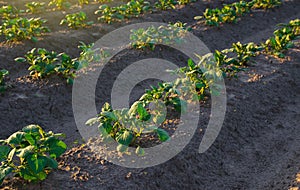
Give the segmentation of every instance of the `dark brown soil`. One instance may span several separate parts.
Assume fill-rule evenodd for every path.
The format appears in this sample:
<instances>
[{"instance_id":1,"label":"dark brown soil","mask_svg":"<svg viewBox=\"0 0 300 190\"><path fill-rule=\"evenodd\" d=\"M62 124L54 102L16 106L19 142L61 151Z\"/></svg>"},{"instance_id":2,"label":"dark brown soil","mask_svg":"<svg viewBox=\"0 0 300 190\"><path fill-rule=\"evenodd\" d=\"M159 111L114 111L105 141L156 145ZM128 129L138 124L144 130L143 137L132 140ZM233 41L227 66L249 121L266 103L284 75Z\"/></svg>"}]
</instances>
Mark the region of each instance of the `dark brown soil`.
<instances>
[{"instance_id":1,"label":"dark brown soil","mask_svg":"<svg viewBox=\"0 0 300 190\"><path fill-rule=\"evenodd\" d=\"M14 132L29 124L39 124L46 130L65 133L67 137L65 141L70 149L60 159L60 169L52 172L45 181L36 184L28 183L16 178L7 179L1 187L5 189L286 189L299 187L300 157L300 56L299 45L287 52L287 58L282 60L261 56L255 59L256 63L249 66L248 70L240 74L239 79L226 79L226 85L228 102L226 115L222 130L212 147L206 153L198 154L198 147L203 133L200 129L205 129L208 117L207 112L203 115L199 124L199 129L187 147L179 154L167 162L160 165L144 169L128 169L111 164L91 152L88 147L79 145L73 142L82 142L81 137L76 127L72 110L72 86L65 84L65 80L54 77L41 80L34 80L29 76L28 65L14 62L14 58L21 56L34 47L41 47L59 52L63 51L75 57L80 53L77 47L80 41L87 43L95 42L105 34L117 28L131 23L147 21L166 22L182 21L193 27L193 33L203 41L211 50L229 48L233 42L261 42L271 35L278 23L286 22L299 17L300 1L296 0L285 1L282 6L268 11L255 11L245 16L236 24L226 24L219 28L211 28L196 22L193 17L201 14L206 7L220 7L223 2L227 3L232 1L221 1L212 0L196 2L171 11L159 12L145 15L140 18L112 25L98 24L87 29L71 30L57 24L64 15L61 11L51 12L39 15L48 20L48 24L52 32L43 37L36 43L26 41L19 44L9 44L2 42L0 46L0 68L4 68L10 71L10 77L8 82L11 86L0 98L0 139L6 138ZM129 50L123 52L115 59L129 64L141 57L157 57L169 60L179 65L183 65L187 62L185 57L179 55L171 49L167 49L145 52ZM97 100L100 104L109 99L110 93L109 88L118 72L114 69L109 77L103 78L97 90ZM90 19L96 21L96 17L92 13L99 5L93 5L83 9L90 12ZM141 93L138 88L135 97ZM13 1L17 5L21 4L17 1Z\"/></svg>"}]
</instances>

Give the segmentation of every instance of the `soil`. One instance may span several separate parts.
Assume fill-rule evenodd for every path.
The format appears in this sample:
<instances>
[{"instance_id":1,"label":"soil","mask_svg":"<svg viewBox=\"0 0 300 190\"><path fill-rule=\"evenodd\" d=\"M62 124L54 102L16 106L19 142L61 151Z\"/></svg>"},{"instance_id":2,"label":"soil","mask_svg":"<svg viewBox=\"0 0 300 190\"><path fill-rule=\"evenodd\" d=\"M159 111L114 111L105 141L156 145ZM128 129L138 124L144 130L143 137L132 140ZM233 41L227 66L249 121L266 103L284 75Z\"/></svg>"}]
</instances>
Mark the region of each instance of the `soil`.
<instances>
[{"instance_id":1,"label":"soil","mask_svg":"<svg viewBox=\"0 0 300 190\"><path fill-rule=\"evenodd\" d=\"M198 1L186 6L180 6L175 10L164 11L144 15L140 18L110 25L98 23L88 29L71 30L63 26L59 26L59 21L65 13L61 11L47 12L39 15L48 20L48 25L52 32L42 37L37 43L26 41L16 44L0 43L0 68L5 68L11 72L7 83L11 86L0 98L0 139L6 138L14 132L29 124L40 124L46 131L63 132L68 136L65 140L69 147L68 151L59 159L60 164L59 169L52 172L45 181L34 184L25 182L17 178L7 178L0 188L7 189L295 189L300 188L300 82L300 54L299 45L288 51L285 59L279 60L269 56L258 56L245 72L240 73L238 79L226 79L227 101L227 109L224 123L217 139L207 152L198 154L199 143L205 131L210 112L203 107L204 113L201 117L197 131L192 140L181 153L170 160L160 165L142 169L130 169L121 167L108 162L98 155L93 154L87 145L81 145L82 139L75 124L72 108L72 86L66 84L64 79L53 77L40 80L33 79L29 76L28 65L14 62L14 58L21 56L34 47L40 47L59 52L63 51L75 57L79 54L78 46L80 41L87 43L95 42L105 34L127 24L146 21L161 22L175 22L179 20L193 27L192 33L201 39L212 51L216 49L220 50L230 47L232 43L239 41L244 42L252 41L259 43L271 36L278 23L286 22L299 17L300 1L296 0L284 1L283 5L275 9L264 11L254 11L241 18L237 24L226 24L219 28L207 27L192 18L199 15L208 7L219 7L224 3L229 3L234 1ZM157 57L169 60L179 65L186 65L186 58L179 55L171 49L160 47L153 52L149 51L134 51L129 49L122 52L112 62L126 62L123 66L113 65L111 73L107 72L108 76L103 78L97 88L97 100L99 105L109 100L110 88L119 72L126 66L141 57ZM90 5L83 9L89 12L90 19L96 22L96 18L92 13L99 5ZM148 81L133 93L133 99L139 96L143 87L157 81ZM12 1L13 5L20 6L20 2Z\"/></svg>"}]
</instances>

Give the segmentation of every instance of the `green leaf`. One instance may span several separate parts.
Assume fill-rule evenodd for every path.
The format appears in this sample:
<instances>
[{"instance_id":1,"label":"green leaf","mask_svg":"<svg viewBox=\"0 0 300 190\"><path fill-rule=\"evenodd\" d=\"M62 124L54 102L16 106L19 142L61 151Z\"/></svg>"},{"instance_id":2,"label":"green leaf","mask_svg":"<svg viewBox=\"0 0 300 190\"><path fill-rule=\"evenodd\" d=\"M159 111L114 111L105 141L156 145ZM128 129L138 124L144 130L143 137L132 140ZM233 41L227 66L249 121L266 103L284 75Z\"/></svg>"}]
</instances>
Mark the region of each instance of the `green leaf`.
<instances>
[{"instance_id":1,"label":"green leaf","mask_svg":"<svg viewBox=\"0 0 300 190\"><path fill-rule=\"evenodd\" d=\"M192 70L195 66L195 64L192 59L188 59L188 65Z\"/></svg>"},{"instance_id":2,"label":"green leaf","mask_svg":"<svg viewBox=\"0 0 300 190\"><path fill-rule=\"evenodd\" d=\"M12 149L8 155L7 160L9 162L11 162L13 159L14 155L16 151L16 148Z\"/></svg>"},{"instance_id":3,"label":"green leaf","mask_svg":"<svg viewBox=\"0 0 300 190\"><path fill-rule=\"evenodd\" d=\"M158 136L160 141L164 142L170 139L170 138L167 132L163 129L158 128L156 131L156 132Z\"/></svg>"},{"instance_id":4,"label":"green leaf","mask_svg":"<svg viewBox=\"0 0 300 190\"><path fill-rule=\"evenodd\" d=\"M136 149L135 153L139 156L144 156L145 152L144 149L139 146L136 148Z\"/></svg>"},{"instance_id":5,"label":"green leaf","mask_svg":"<svg viewBox=\"0 0 300 190\"><path fill-rule=\"evenodd\" d=\"M102 107L101 112L110 111L112 111L112 109L109 103L106 102Z\"/></svg>"},{"instance_id":6,"label":"green leaf","mask_svg":"<svg viewBox=\"0 0 300 190\"><path fill-rule=\"evenodd\" d=\"M47 167L49 167L53 169L56 169L58 166L58 164L56 160L52 158L48 157L46 157L47 161Z\"/></svg>"},{"instance_id":7,"label":"green leaf","mask_svg":"<svg viewBox=\"0 0 300 190\"><path fill-rule=\"evenodd\" d=\"M138 104L141 102L138 101L136 102L134 102L130 108L128 112L128 114L132 116L136 114L138 106Z\"/></svg>"},{"instance_id":8,"label":"green leaf","mask_svg":"<svg viewBox=\"0 0 300 190\"><path fill-rule=\"evenodd\" d=\"M21 144L21 143L23 140L25 134L26 133L22 132L19 131L14 133L7 139L7 143L13 145L17 145Z\"/></svg>"},{"instance_id":9,"label":"green leaf","mask_svg":"<svg viewBox=\"0 0 300 190\"><path fill-rule=\"evenodd\" d=\"M199 20L203 18L203 16L195 16L194 18L195 20Z\"/></svg>"},{"instance_id":10,"label":"green leaf","mask_svg":"<svg viewBox=\"0 0 300 190\"><path fill-rule=\"evenodd\" d=\"M1 70L0 71L0 72L2 75L3 76L10 74L8 73L10 72L4 69L3 69Z\"/></svg>"},{"instance_id":11,"label":"green leaf","mask_svg":"<svg viewBox=\"0 0 300 190\"><path fill-rule=\"evenodd\" d=\"M24 148L22 148L17 150L17 156L21 158L25 158L29 153L32 153L35 147L33 146L28 146Z\"/></svg>"},{"instance_id":12,"label":"green leaf","mask_svg":"<svg viewBox=\"0 0 300 190\"><path fill-rule=\"evenodd\" d=\"M143 106L142 103L138 103L137 108L137 110L139 117L140 120L145 121L149 120L151 116Z\"/></svg>"},{"instance_id":13,"label":"green leaf","mask_svg":"<svg viewBox=\"0 0 300 190\"><path fill-rule=\"evenodd\" d=\"M46 171L42 171L38 173L37 176L38 180L45 180L47 176L48 175L44 172Z\"/></svg>"},{"instance_id":14,"label":"green leaf","mask_svg":"<svg viewBox=\"0 0 300 190\"><path fill-rule=\"evenodd\" d=\"M31 39L33 42L38 42L38 39L36 37L32 36Z\"/></svg>"},{"instance_id":15,"label":"green leaf","mask_svg":"<svg viewBox=\"0 0 300 190\"><path fill-rule=\"evenodd\" d=\"M42 128L40 126L36 125L29 125L25 127L22 129L23 132L31 134L39 134L41 132Z\"/></svg>"},{"instance_id":16,"label":"green leaf","mask_svg":"<svg viewBox=\"0 0 300 190\"><path fill-rule=\"evenodd\" d=\"M32 181L37 180L36 174L33 173L29 167L24 167L20 169L19 175L25 179L25 180Z\"/></svg>"},{"instance_id":17,"label":"green leaf","mask_svg":"<svg viewBox=\"0 0 300 190\"><path fill-rule=\"evenodd\" d=\"M87 121L86 121L85 125L91 126L98 122L98 118L96 117L94 118L92 118Z\"/></svg>"},{"instance_id":18,"label":"green leaf","mask_svg":"<svg viewBox=\"0 0 300 190\"><path fill-rule=\"evenodd\" d=\"M125 145L127 145L128 146L132 141L134 137L133 133L130 131L127 130L119 132L118 131L116 139L118 143Z\"/></svg>"},{"instance_id":19,"label":"green leaf","mask_svg":"<svg viewBox=\"0 0 300 190\"><path fill-rule=\"evenodd\" d=\"M104 111L106 112L101 112L101 116L102 115L111 119L114 121L118 120L117 119L117 118L114 113L109 111Z\"/></svg>"},{"instance_id":20,"label":"green leaf","mask_svg":"<svg viewBox=\"0 0 300 190\"><path fill-rule=\"evenodd\" d=\"M7 157L11 149L10 147L3 145L1 146L0 147L0 162L6 159L7 159Z\"/></svg>"},{"instance_id":21,"label":"green leaf","mask_svg":"<svg viewBox=\"0 0 300 190\"><path fill-rule=\"evenodd\" d=\"M122 153L127 151L128 150L128 146L121 144L120 143L117 147L117 151L119 152L123 152Z\"/></svg>"},{"instance_id":22,"label":"green leaf","mask_svg":"<svg viewBox=\"0 0 300 190\"><path fill-rule=\"evenodd\" d=\"M48 138L45 143L45 144L49 146L49 153L52 158L56 158L63 154L66 150L67 149L67 145L62 141L54 137L48 137Z\"/></svg>"},{"instance_id":23,"label":"green leaf","mask_svg":"<svg viewBox=\"0 0 300 190\"><path fill-rule=\"evenodd\" d=\"M36 141L31 134L25 134L25 136L24 134L25 138L29 143L29 144L34 145L36 144Z\"/></svg>"},{"instance_id":24,"label":"green leaf","mask_svg":"<svg viewBox=\"0 0 300 190\"><path fill-rule=\"evenodd\" d=\"M105 126L104 127L104 123L100 123L98 126L98 128L100 132L100 134L104 137L106 137L108 135L108 131L107 133Z\"/></svg>"},{"instance_id":25,"label":"green leaf","mask_svg":"<svg viewBox=\"0 0 300 190\"><path fill-rule=\"evenodd\" d=\"M49 73L53 71L54 71L55 67L55 65L51 64L47 64L45 67L45 73Z\"/></svg>"},{"instance_id":26,"label":"green leaf","mask_svg":"<svg viewBox=\"0 0 300 190\"><path fill-rule=\"evenodd\" d=\"M22 57L18 57L14 59L16 62L26 62L26 58Z\"/></svg>"},{"instance_id":27,"label":"green leaf","mask_svg":"<svg viewBox=\"0 0 300 190\"><path fill-rule=\"evenodd\" d=\"M1 185L3 181L6 176L13 171L13 168L9 166L2 165L0 168L0 183Z\"/></svg>"},{"instance_id":28,"label":"green leaf","mask_svg":"<svg viewBox=\"0 0 300 190\"><path fill-rule=\"evenodd\" d=\"M47 158L44 156L40 156L37 154L31 154L27 156L26 159L30 168L34 171L33 172L37 174L44 170L45 167L47 163Z\"/></svg>"}]
</instances>

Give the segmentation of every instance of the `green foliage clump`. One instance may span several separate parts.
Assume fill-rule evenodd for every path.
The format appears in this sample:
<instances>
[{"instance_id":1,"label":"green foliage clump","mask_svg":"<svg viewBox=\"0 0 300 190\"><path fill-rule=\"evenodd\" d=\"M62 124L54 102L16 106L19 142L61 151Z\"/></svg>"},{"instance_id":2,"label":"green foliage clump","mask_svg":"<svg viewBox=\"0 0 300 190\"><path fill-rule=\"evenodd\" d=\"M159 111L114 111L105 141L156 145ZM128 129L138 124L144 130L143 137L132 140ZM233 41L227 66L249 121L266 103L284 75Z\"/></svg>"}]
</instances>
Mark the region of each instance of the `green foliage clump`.
<instances>
[{"instance_id":1,"label":"green foliage clump","mask_svg":"<svg viewBox=\"0 0 300 190\"><path fill-rule=\"evenodd\" d=\"M196 0L179 0L176 2L180 5L184 5L194 2L198 1Z\"/></svg>"},{"instance_id":2,"label":"green foliage clump","mask_svg":"<svg viewBox=\"0 0 300 190\"><path fill-rule=\"evenodd\" d=\"M282 4L282 0L254 0L253 3L253 4L252 8L255 9L268 9L276 7L281 5Z\"/></svg>"},{"instance_id":3,"label":"green foliage clump","mask_svg":"<svg viewBox=\"0 0 300 190\"><path fill-rule=\"evenodd\" d=\"M174 6L178 3L177 2L176 0L158 0L160 1L156 1L155 4L155 8L161 10L175 9L176 7Z\"/></svg>"},{"instance_id":4,"label":"green foliage clump","mask_svg":"<svg viewBox=\"0 0 300 190\"><path fill-rule=\"evenodd\" d=\"M29 70L31 75L38 78L43 78L47 76L57 74L55 75L60 75L67 79L67 82L71 84L73 83L73 80L76 76L76 71L79 67L80 63L77 58L73 59L68 55L65 53L57 53L53 51L49 51L45 49L41 48L34 48L28 52L27 53L24 57L19 57L15 59L15 61L20 62L26 62L30 64Z\"/></svg>"},{"instance_id":5,"label":"green foliage clump","mask_svg":"<svg viewBox=\"0 0 300 190\"><path fill-rule=\"evenodd\" d=\"M11 173L14 173L26 180L31 181L37 181L44 180L52 169L56 169L58 166L56 159L64 153L67 147L65 143L57 138L64 136L63 134L54 134L52 131L46 132L38 125L28 125L20 131L14 133L9 137L5 140L0 140L0 159L1 163L0 170L0 183L2 183L5 177Z\"/></svg>"},{"instance_id":6,"label":"green foliage clump","mask_svg":"<svg viewBox=\"0 0 300 190\"><path fill-rule=\"evenodd\" d=\"M26 3L25 5L28 9L27 8L26 12L35 13L40 13L45 10L45 3L43 2L37 2L33 1L33 2Z\"/></svg>"},{"instance_id":7,"label":"green foliage clump","mask_svg":"<svg viewBox=\"0 0 300 190\"><path fill-rule=\"evenodd\" d=\"M142 0L138 0L136 1L132 0L127 3L128 4L123 4L119 6L113 7L111 7L105 4L100 6L99 10L95 11L95 14L100 14L101 16L97 19L103 22L110 23L124 20L130 18L135 17L150 10L150 3L146 1Z\"/></svg>"},{"instance_id":8,"label":"green foliage clump","mask_svg":"<svg viewBox=\"0 0 300 190\"><path fill-rule=\"evenodd\" d=\"M79 28L81 28L89 26L93 24L93 22L86 22L87 18L86 13L82 11L79 11L81 12L71 14L67 14L64 19L61 20L60 25L67 24L68 26L68 27L76 29Z\"/></svg>"},{"instance_id":9,"label":"green foliage clump","mask_svg":"<svg viewBox=\"0 0 300 190\"><path fill-rule=\"evenodd\" d=\"M146 109L142 102L138 101L132 105L130 109L113 110L107 102L102 108L101 113L95 118L90 119L85 123L88 125L94 125L95 123L99 123L98 127L104 140L109 140L110 137L114 139L119 143L117 150L121 152L126 152L129 146L137 146L136 152L139 154L143 154L142 148L136 144L139 139L143 133L152 132L156 133L160 141L164 142L169 139L168 133L164 130L155 126L157 122L162 122L165 116L157 114L155 115L151 115L150 111Z\"/></svg>"},{"instance_id":10,"label":"green foliage clump","mask_svg":"<svg viewBox=\"0 0 300 190\"><path fill-rule=\"evenodd\" d=\"M185 24L178 22L172 25L170 23L167 27L163 25L158 27L152 26L148 27L147 29L141 28L135 30L131 30L130 40L133 42L131 44L133 48L140 49L144 49L149 48L154 51L155 46L159 44L169 45L177 43L181 43L182 40L188 29L185 28Z\"/></svg>"},{"instance_id":11,"label":"green foliage clump","mask_svg":"<svg viewBox=\"0 0 300 190\"><path fill-rule=\"evenodd\" d=\"M71 7L71 3L67 0L51 0L48 5L49 6L53 6L57 8L55 9L64 10L69 9Z\"/></svg>"},{"instance_id":12,"label":"green foliage clump","mask_svg":"<svg viewBox=\"0 0 300 190\"><path fill-rule=\"evenodd\" d=\"M6 19L8 20L3 20L2 24L0 27L0 33L5 36L5 38L9 41L18 41L28 39L30 39L34 41L37 41L37 36L41 36L42 34L50 31L48 27L42 25L47 22L47 21L40 18L34 18L26 19L28 18L16 17L18 18Z\"/></svg>"},{"instance_id":13,"label":"green foliage clump","mask_svg":"<svg viewBox=\"0 0 300 190\"><path fill-rule=\"evenodd\" d=\"M19 12L19 10L13 6L11 5L5 5L7 6L2 6L0 9L0 17L3 19L9 19L17 17L17 16Z\"/></svg>"},{"instance_id":14,"label":"green foliage clump","mask_svg":"<svg viewBox=\"0 0 300 190\"><path fill-rule=\"evenodd\" d=\"M239 17L243 16L246 13L253 9L262 9L273 8L277 6L281 5L281 0L253 0L249 2L242 0L241 1L232 3L233 4L225 4L221 9L217 8L213 9L208 8L204 11L203 16L196 16L195 18L196 20L200 20L204 19L205 20L205 24L212 26L220 26L220 24L225 23L236 23Z\"/></svg>"},{"instance_id":15,"label":"green foliage clump","mask_svg":"<svg viewBox=\"0 0 300 190\"><path fill-rule=\"evenodd\" d=\"M78 0L78 4L81 6L85 5L84 4L88 5L89 4L89 0Z\"/></svg>"},{"instance_id":16,"label":"green foliage clump","mask_svg":"<svg viewBox=\"0 0 300 190\"><path fill-rule=\"evenodd\" d=\"M296 20L292 20L287 24L281 24L279 25L284 27L274 31L273 36L271 37L263 44L262 45L267 53L274 55L281 58L285 57L284 53L282 52L286 50L293 47L294 45L293 40L299 38L300 32L300 19L294 19Z\"/></svg>"}]
</instances>

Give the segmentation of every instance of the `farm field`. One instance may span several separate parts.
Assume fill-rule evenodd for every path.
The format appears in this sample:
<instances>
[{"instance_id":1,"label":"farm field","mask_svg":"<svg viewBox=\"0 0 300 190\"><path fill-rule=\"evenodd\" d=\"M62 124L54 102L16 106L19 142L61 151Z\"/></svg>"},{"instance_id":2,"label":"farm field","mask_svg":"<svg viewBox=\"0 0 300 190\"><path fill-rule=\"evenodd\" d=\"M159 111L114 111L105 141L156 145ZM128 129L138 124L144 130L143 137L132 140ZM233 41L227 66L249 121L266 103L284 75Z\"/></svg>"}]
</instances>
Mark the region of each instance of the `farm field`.
<instances>
[{"instance_id":1,"label":"farm field","mask_svg":"<svg viewBox=\"0 0 300 190\"><path fill-rule=\"evenodd\" d=\"M65 134L66 138L61 138L68 147L65 151L54 152L53 159L57 160L58 166L50 172L45 171L46 179L34 183L10 173L3 181L0 189L218 189L283 189L296 190L300 188L300 97L300 28L300 0L283 0L281 4L271 7L253 8L241 13L233 20L215 21L199 17L208 9L221 8L226 4L238 2L234 0L205 0L189 1L185 4L172 4L165 8L154 2L172 2L170 1L150 1L144 4L143 11L120 14L112 19L108 16L100 19L99 6L106 4L111 7L126 4L127 1L102 2L98 1L71 1L67 4L48 6L48 1L42 8L8 14L0 10L3 24L15 14L22 18L39 17L48 21L40 25L48 28L39 27L33 35L28 34L21 36L5 35L5 30L1 27L0 46L0 69L5 76L2 83L2 76L0 71L0 139L6 139L12 134L31 124L39 125L46 131ZM242 56L229 60L221 60L219 65L226 76L225 83L227 100L225 118L217 138L210 148L204 153L198 152L200 142L204 135L210 116L211 97L209 93L198 94L201 102L198 126L192 139L182 151L171 159L159 165L146 168L133 169L115 165L91 150L81 135L75 121L72 104L72 82L76 83L76 75L85 76L78 69L82 63L82 50L77 46L86 47L116 29L132 24L146 22L175 23L179 21L185 23L184 28L197 37L207 46L210 51L230 56L238 52L227 50L238 42L245 44L253 42ZM95 92L97 108L99 113L103 104L110 101L112 87L120 72L136 60L147 58L158 58L170 61L180 67L188 66L192 71L196 66L188 65L188 57L171 48L161 45L154 47L146 43L140 48L128 47L113 57L104 69L104 74L99 77ZM54 56L58 59L66 59L65 64L47 67L42 70L33 61L29 72L30 60L25 55L34 48L42 48L64 54ZM152 141L145 137L141 140L134 142L138 135L125 145L147 146L167 140L178 120L176 113L165 120L161 130L155 128L157 140ZM150 85L157 85L158 80L151 79L138 84L130 96L131 103L139 99ZM286 27L288 37L281 40L278 46L274 45L271 38L276 30ZM26 4L32 1L14 1L0 1L0 6L11 5L19 10L27 10ZM68 22L67 14L80 12L86 13L87 20L77 23ZM142 120L149 110L138 106L136 118ZM0 158L2 165L8 154L1 152L5 148L0 148ZM169 98L170 107L176 107L176 99ZM60 143L60 148L64 150L64 144ZM202 80L195 79L197 84ZM255 1L245 1L246 4ZM287 25L277 25L283 22ZM82 2L82 6L75 4ZM104 122L98 118L97 122ZM2 179L3 169L0 174Z\"/></svg>"}]
</instances>

